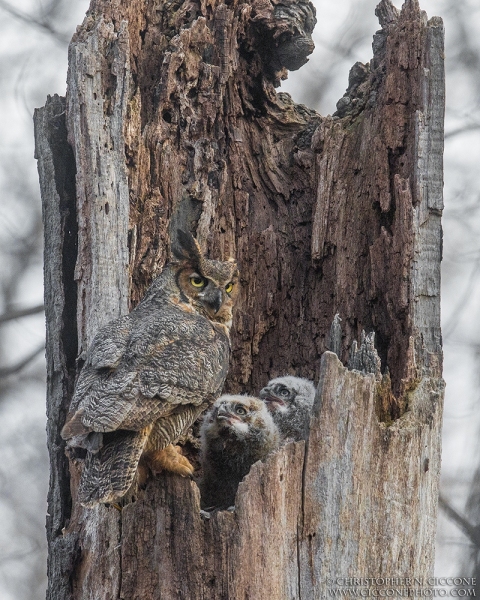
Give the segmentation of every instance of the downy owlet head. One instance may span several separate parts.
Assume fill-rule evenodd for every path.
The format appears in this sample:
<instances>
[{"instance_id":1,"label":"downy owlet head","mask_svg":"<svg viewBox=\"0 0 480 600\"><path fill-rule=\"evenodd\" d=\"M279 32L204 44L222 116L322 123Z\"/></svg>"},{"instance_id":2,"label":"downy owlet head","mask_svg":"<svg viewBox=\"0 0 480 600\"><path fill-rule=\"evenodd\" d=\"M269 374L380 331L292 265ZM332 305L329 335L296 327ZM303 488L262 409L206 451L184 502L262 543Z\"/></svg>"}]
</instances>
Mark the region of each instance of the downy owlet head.
<instances>
[{"instance_id":1,"label":"downy owlet head","mask_svg":"<svg viewBox=\"0 0 480 600\"><path fill-rule=\"evenodd\" d=\"M260 391L259 396L266 404L284 440L288 439L298 441L306 438L308 433L310 418L316 391L313 382L306 379L290 376L274 378Z\"/></svg>"}]
</instances>

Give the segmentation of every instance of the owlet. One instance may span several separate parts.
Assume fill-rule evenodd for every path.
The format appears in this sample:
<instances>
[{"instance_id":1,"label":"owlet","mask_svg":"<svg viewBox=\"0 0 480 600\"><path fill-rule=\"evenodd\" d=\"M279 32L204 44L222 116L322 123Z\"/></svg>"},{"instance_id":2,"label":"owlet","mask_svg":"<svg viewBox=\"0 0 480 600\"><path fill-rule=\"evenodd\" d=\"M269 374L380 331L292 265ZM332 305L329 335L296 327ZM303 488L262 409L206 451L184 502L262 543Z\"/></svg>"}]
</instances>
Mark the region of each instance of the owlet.
<instances>
[{"instance_id":1,"label":"owlet","mask_svg":"<svg viewBox=\"0 0 480 600\"><path fill-rule=\"evenodd\" d=\"M253 397L237 395L223 395L215 403L212 408L204 417L201 429L201 451L200 460L203 472L200 482L201 504L204 509L216 508L225 509L234 504L236 492L239 484L255 462L265 459L269 453L278 448L280 441L280 436L277 428L263 401Z\"/></svg>"},{"instance_id":2,"label":"owlet","mask_svg":"<svg viewBox=\"0 0 480 600\"><path fill-rule=\"evenodd\" d=\"M306 438L309 429L310 419L316 391L313 382L306 379L290 376L284 376L272 380L260 391L259 396L266 404L284 440L293 440L298 441Z\"/></svg>"}]
</instances>

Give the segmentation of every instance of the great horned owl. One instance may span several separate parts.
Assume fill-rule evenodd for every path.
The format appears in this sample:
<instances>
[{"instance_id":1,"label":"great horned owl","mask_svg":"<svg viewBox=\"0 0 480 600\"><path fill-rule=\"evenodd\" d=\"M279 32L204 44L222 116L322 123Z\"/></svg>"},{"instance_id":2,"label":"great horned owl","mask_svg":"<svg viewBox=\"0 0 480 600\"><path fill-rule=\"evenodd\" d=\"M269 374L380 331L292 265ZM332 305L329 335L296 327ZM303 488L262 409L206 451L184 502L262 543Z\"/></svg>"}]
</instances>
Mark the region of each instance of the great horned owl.
<instances>
[{"instance_id":1,"label":"great horned owl","mask_svg":"<svg viewBox=\"0 0 480 600\"><path fill-rule=\"evenodd\" d=\"M306 438L308 431L312 409L316 391L313 382L306 379L290 376L284 376L272 380L260 391L259 396L266 404L283 438L298 441Z\"/></svg>"},{"instance_id":2,"label":"great horned owl","mask_svg":"<svg viewBox=\"0 0 480 600\"><path fill-rule=\"evenodd\" d=\"M204 417L201 429L201 453L200 458L203 474L199 484L201 493L201 508L226 508L234 504L238 485L254 463L263 459L280 445L280 437L279 432L263 401L253 397L237 395L223 395L215 403L211 409Z\"/></svg>"},{"instance_id":3,"label":"great horned owl","mask_svg":"<svg viewBox=\"0 0 480 600\"><path fill-rule=\"evenodd\" d=\"M86 506L102 503L114 503L124 496L133 482L140 459L149 463L153 470L165 469L185 475L193 474L193 466L172 445L215 400L221 391L227 374L230 352L229 332L232 321L232 309L237 292L238 270L233 260L223 262L204 258L196 240L189 234L178 231L178 244L172 248L173 258L147 291L144 298L131 313L109 323L97 333L90 347L73 396L69 417L61 433L69 446L86 448L87 452L78 492L79 501Z\"/></svg>"}]
</instances>

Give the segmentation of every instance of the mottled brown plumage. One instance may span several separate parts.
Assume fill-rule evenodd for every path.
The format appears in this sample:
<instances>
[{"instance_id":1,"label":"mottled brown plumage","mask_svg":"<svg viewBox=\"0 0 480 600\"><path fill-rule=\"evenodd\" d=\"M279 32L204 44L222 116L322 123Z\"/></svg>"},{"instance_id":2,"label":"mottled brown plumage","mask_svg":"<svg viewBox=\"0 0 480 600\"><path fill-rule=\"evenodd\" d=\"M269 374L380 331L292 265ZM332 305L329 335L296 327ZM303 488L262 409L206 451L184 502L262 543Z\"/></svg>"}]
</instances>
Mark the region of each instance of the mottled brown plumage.
<instances>
[{"instance_id":1,"label":"mottled brown plumage","mask_svg":"<svg viewBox=\"0 0 480 600\"><path fill-rule=\"evenodd\" d=\"M280 434L264 402L257 398L238 395L223 395L215 403L212 408L204 417L201 429L201 464L203 472L200 482L201 500L202 509L227 508L234 504L236 492L239 484L254 463L265 458L280 445Z\"/></svg>"},{"instance_id":2,"label":"mottled brown plumage","mask_svg":"<svg viewBox=\"0 0 480 600\"><path fill-rule=\"evenodd\" d=\"M178 231L178 246L173 248L174 258L152 284L144 298L130 314L109 323L97 333L88 351L86 362L79 377L71 405L70 415L62 431L62 436L70 446L86 448L87 452L78 494L79 501L86 506L118 501L131 486L141 457L152 460L154 468L168 464L177 472L186 474L185 458L176 468L169 448L166 461L162 461L159 452L176 441L215 400L221 391L227 372L230 352L229 335L234 300L237 292L238 271L234 261L215 261L203 257L198 245L191 235Z\"/></svg>"}]
</instances>

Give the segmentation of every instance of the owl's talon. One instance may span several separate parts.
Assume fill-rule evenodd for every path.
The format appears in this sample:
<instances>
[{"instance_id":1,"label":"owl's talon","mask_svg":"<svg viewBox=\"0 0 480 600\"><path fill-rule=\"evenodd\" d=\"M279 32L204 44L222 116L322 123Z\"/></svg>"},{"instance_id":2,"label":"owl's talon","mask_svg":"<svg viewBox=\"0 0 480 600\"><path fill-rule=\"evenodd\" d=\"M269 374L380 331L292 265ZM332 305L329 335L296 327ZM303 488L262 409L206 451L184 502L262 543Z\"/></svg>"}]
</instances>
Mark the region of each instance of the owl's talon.
<instances>
[{"instance_id":1,"label":"owl's talon","mask_svg":"<svg viewBox=\"0 0 480 600\"><path fill-rule=\"evenodd\" d=\"M194 472L194 468L188 459L181 454L181 447L170 445L161 450L150 454L148 456L150 467L155 474L164 470L178 474L184 477L192 477Z\"/></svg>"}]
</instances>

